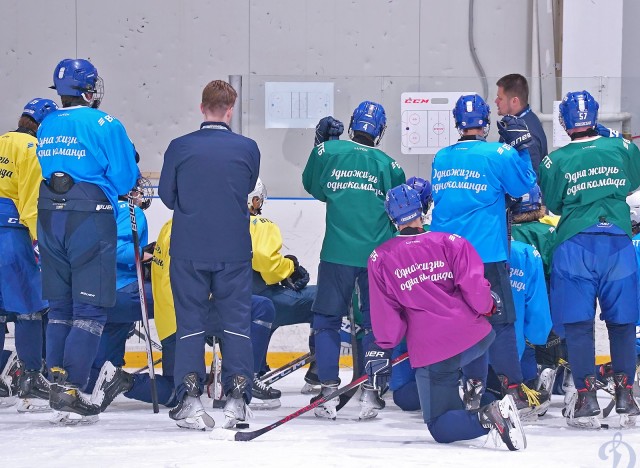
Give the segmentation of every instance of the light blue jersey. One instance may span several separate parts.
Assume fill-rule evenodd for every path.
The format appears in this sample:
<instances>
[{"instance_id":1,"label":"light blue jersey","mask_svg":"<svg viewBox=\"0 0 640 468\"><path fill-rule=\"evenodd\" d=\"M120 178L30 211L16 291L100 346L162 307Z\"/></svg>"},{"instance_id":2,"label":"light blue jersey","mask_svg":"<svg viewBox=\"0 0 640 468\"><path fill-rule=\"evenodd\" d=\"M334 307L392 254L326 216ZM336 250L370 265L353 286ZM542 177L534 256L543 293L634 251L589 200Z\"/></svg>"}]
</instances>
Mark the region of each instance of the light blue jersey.
<instances>
[{"instance_id":1,"label":"light blue jersey","mask_svg":"<svg viewBox=\"0 0 640 468\"><path fill-rule=\"evenodd\" d=\"M139 175L135 160L135 150L122 124L116 119L102 111L84 106L77 106L61 109L49 115L40 126L37 133L38 141L37 156L41 164L43 177L48 181L53 172L64 172L70 175L76 183L87 182L99 186L115 208L117 204L117 196L126 194L135 184Z\"/></svg>"},{"instance_id":2,"label":"light blue jersey","mask_svg":"<svg viewBox=\"0 0 640 468\"><path fill-rule=\"evenodd\" d=\"M636 234L632 239L633 244L636 254L636 258L640 267L640 234ZM640 357L640 320L636 327L636 352ZM639 307L640 309L640 274L638 274L638 280L639 284L638 287L639 295L638 299Z\"/></svg>"},{"instance_id":3,"label":"light blue jersey","mask_svg":"<svg viewBox=\"0 0 640 468\"><path fill-rule=\"evenodd\" d=\"M510 268L510 280L516 312L515 330L519 357L522 357L525 347L525 339L536 345L544 345L547 340L552 324L541 256L533 246L517 241L511 241L511 254L509 262Z\"/></svg>"},{"instance_id":4,"label":"light blue jersey","mask_svg":"<svg viewBox=\"0 0 640 468\"><path fill-rule=\"evenodd\" d=\"M117 266L116 289L118 290L127 285L137 281L137 275L135 263L135 256L128 201L118 201L117 210ZM136 219L140 250L140 257L142 260L142 247L148 243L148 230L146 218L142 209L135 207Z\"/></svg>"},{"instance_id":5,"label":"light blue jersey","mask_svg":"<svg viewBox=\"0 0 640 468\"><path fill-rule=\"evenodd\" d=\"M484 263L504 261L508 258L505 195L520 197L529 191L535 183L536 177L532 168L528 151L524 150L521 154L506 144L490 143L480 140L465 140L440 150L435 156L432 172L432 186L434 206L430 230L457 234L468 240L478 252Z\"/></svg>"}]
</instances>

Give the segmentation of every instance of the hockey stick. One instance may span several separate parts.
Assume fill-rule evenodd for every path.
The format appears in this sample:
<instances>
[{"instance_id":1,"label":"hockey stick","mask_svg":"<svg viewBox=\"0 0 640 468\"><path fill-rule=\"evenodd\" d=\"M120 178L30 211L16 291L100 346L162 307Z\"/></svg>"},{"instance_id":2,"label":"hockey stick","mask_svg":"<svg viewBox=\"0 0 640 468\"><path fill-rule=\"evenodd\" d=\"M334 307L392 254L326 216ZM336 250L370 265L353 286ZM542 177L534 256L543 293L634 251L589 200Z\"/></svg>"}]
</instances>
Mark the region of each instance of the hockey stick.
<instances>
[{"instance_id":1,"label":"hockey stick","mask_svg":"<svg viewBox=\"0 0 640 468\"><path fill-rule=\"evenodd\" d=\"M299 369L302 367L315 361L315 356L311 353L307 353L293 360L277 369L268 372L261 377L259 380L267 385L270 385L279 380Z\"/></svg>"},{"instance_id":2,"label":"hockey stick","mask_svg":"<svg viewBox=\"0 0 640 468\"><path fill-rule=\"evenodd\" d=\"M351 330L350 328L352 350L353 372L352 382L358 379L362 374L362 370L360 369L360 365L357 342L356 328L355 317L353 307L353 297L352 302L349 308L348 317L351 324ZM337 412L347 404L357 391L358 387L354 387L351 391L345 393L340 396L340 401L336 408Z\"/></svg>"},{"instance_id":3,"label":"hockey stick","mask_svg":"<svg viewBox=\"0 0 640 468\"><path fill-rule=\"evenodd\" d=\"M137 227L135 208L133 197L129 194L128 199L130 218L134 248L135 261L142 317L142 322L146 337L146 349L149 372L151 394L154 413L159 413L159 409L152 350L151 347L151 338L148 314L145 297L144 286L144 281L140 253L140 248Z\"/></svg>"},{"instance_id":4,"label":"hockey stick","mask_svg":"<svg viewBox=\"0 0 640 468\"><path fill-rule=\"evenodd\" d=\"M151 341L151 346L157 350L162 351L162 345L157 343L152 338ZM134 334L140 338L144 339L146 342L147 338L144 334L143 334L136 328L134 328Z\"/></svg>"},{"instance_id":5,"label":"hockey stick","mask_svg":"<svg viewBox=\"0 0 640 468\"><path fill-rule=\"evenodd\" d=\"M306 406L270 425L254 431L242 432L234 432L223 429L214 430L211 435L211 438L224 440L249 441L254 439L294 419L303 414L332 399L337 398L352 390L357 388L368 379L368 375L364 375L359 378L351 382L345 386L336 390L330 394L319 398ZM408 358L408 353L404 353L393 360L390 365L394 366Z\"/></svg>"},{"instance_id":6,"label":"hockey stick","mask_svg":"<svg viewBox=\"0 0 640 468\"><path fill-rule=\"evenodd\" d=\"M144 366L144 367L137 370L132 373L134 374L139 374L148 369L149 368L148 365ZM162 362L162 357L159 358L153 362L154 367L158 364Z\"/></svg>"}]
</instances>

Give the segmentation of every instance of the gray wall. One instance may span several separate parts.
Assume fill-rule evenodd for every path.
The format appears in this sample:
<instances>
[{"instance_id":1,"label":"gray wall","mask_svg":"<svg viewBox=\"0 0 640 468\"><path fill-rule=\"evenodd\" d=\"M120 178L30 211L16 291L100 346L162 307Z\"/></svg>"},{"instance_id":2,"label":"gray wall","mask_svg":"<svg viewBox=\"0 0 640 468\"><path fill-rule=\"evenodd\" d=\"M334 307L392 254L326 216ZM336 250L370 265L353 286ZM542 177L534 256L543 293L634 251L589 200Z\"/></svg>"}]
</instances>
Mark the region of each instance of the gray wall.
<instances>
[{"instance_id":1,"label":"gray wall","mask_svg":"<svg viewBox=\"0 0 640 468\"><path fill-rule=\"evenodd\" d=\"M56 62L67 57L90 58L105 81L105 98L101 108L122 120L141 155L141 170L159 172L163 154L171 138L196 129L201 119L199 108L201 88L212 79L225 79L231 74L243 75L243 133L257 140L263 154L262 173L271 196L306 196L299 179L312 144L313 130L289 129L264 129L264 81L335 81L335 115L347 123L352 111L361 100L370 99L384 103L390 124L381 148L400 161L408 175L430 176L431 155L400 155L400 93L408 91L434 91L483 90L473 65L467 42L468 1L370 0L341 1L337 0L199 0L187 1L151 0L95 2L67 0L19 2L14 0L3 2L0 31L3 53L0 62L0 100L3 111L0 117L0 131L14 128L22 106L34 96L58 99L50 87ZM512 71L529 75L530 1L481 0L476 2L475 40L478 56L489 78L489 103L493 103L495 78Z\"/></svg>"},{"instance_id":2,"label":"gray wall","mask_svg":"<svg viewBox=\"0 0 640 468\"><path fill-rule=\"evenodd\" d=\"M640 135L640 46L640 28L638 28L638 18L640 18L640 3L636 0L624 0L623 5L623 28L622 67L622 89L621 110L632 114L631 125L631 131L634 136ZM638 143L639 139L634 141Z\"/></svg>"}]
</instances>

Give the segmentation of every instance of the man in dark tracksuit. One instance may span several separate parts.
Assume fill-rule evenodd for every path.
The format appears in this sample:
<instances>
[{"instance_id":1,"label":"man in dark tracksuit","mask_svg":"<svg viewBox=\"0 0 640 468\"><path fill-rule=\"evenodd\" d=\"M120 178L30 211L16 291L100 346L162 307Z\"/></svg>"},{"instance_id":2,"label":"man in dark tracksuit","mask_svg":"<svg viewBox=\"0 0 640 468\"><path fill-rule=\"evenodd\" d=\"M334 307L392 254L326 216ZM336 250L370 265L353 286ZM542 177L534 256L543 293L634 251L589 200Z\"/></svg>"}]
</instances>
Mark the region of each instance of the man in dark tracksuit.
<instances>
[{"instance_id":1,"label":"man in dark tracksuit","mask_svg":"<svg viewBox=\"0 0 640 468\"><path fill-rule=\"evenodd\" d=\"M199 398L206 375L204 357L205 331L210 320L209 313L216 314L223 328L222 353L225 357L222 370L223 388L227 397L224 427L232 427L239 420L245 419L253 377L252 351L250 338L251 316L251 240L249 230L249 213L246 202L248 193L254 189L259 173L260 153L255 141L232 132L229 127L237 94L227 82L216 80L208 84L203 91L201 108L205 121L199 130L173 140L166 151L158 192L165 205L174 211L170 253L171 257L170 276L176 312L177 332L175 376L178 404L169 414L180 427L203 430L213 427L214 421L204 410ZM210 295L215 307L210 307Z\"/></svg>"}]
</instances>

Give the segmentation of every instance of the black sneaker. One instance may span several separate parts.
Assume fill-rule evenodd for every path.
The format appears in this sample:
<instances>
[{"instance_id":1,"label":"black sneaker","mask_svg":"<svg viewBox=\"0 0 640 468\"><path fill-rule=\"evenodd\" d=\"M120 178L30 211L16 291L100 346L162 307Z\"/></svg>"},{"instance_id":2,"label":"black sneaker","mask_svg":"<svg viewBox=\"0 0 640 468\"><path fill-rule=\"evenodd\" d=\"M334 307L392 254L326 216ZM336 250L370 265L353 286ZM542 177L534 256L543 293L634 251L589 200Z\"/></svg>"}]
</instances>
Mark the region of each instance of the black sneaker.
<instances>
[{"instance_id":1,"label":"black sneaker","mask_svg":"<svg viewBox=\"0 0 640 468\"><path fill-rule=\"evenodd\" d=\"M50 383L39 370L24 370L21 374L18 380L18 398L37 398L45 400L49 400L49 393Z\"/></svg>"},{"instance_id":2,"label":"black sneaker","mask_svg":"<svg viewBox=\"0 0 640 468\"><path fill-rule=\"evenodd\" d=\"M75 413L84 416L94 416L100 414L100 406L92 404L88 396L84 394L74 385L66 383L67 373L63 368L54 367L51 370L52 383L50 385L49 402L52 409L64 413Z\"/></svg>"},{"instance_id":3,"label":"black sneaker","mask_svg":"<svg viewBox=\"0 0 640 468\"><path fill-rule=\"evenodd\" d=\"M186 391L178 405L169 411L170 418L174 420L179 427L188 429L205 430L215 427L215 422L211 416L206 413L200 399L202 392L199 385L197 373L193 372L186 375L183 381L186 388Z\"/></svg>"},{"instance_id":4,"label":"black sneaker","mask_svg":"<svg viewBox=\"0 0 640 468\"><path fill-rule=\"evenodd\" d=\"M507 395L501 400L495 401L481 408L478 413L479 421L483 427L498 434L510 451L522 450L526 448L526 437L520 419L516 403L511 395Z\"/></svg>"},{"instance_id":5,"label":"black sneaker","mask_svg":"<svg viewBox=\"0 0 640 468\"><path fill-rule=\"evenodd\" d=\"M115 367L111 362L107 361L103 364L95 384L91 400L95 404L100 406L101 412L105 410L119 394L127 392L133 387L134 379L133 375L128 373L122 369Z\"/></svg>"}]
</instances>

